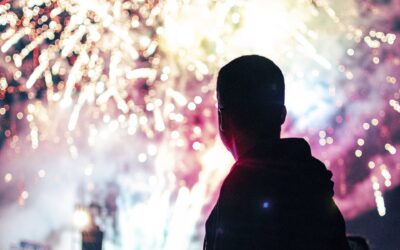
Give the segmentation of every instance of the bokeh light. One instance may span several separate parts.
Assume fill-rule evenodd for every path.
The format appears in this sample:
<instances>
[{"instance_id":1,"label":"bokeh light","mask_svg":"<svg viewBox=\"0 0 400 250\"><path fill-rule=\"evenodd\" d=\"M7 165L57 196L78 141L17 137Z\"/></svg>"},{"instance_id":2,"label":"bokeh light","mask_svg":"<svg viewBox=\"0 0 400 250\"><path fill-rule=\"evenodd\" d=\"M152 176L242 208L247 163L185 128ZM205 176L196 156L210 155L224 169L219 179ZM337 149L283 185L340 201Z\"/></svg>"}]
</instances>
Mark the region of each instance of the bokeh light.
<instances>
[{"instance_id":1,"label":"bokeh light","mask_svg":"<svg viewBox=\"0 0 400 250\"><path fill-rule=\"evenodd\" d=\"M82 230L89 226L91 220L90 217L89 213L83 209L76 209L73 216L73 220L74 224L78 229Z\"/></svg>"}]
</instances>

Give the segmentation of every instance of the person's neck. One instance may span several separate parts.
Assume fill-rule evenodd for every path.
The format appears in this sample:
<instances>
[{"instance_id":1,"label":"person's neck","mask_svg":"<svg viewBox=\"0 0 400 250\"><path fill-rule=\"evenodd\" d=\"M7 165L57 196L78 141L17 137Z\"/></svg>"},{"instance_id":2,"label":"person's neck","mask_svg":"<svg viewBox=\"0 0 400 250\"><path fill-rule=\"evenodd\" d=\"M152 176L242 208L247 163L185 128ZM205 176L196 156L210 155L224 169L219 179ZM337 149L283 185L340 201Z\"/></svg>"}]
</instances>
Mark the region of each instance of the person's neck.
<instances>
[{"instance_id":1,"label":"person's neck","mask_svg":"<svg viewBox=\"0 0 400 250\"><path fill-rule=\"evenodd\" d=\"M242 156L251 150L258 144L272 142L280 140L280 134L272 136L273 135L255 136L248 136L250 135L238 136L231 139L233 140L232 145L231 152L235 160L237 160Z\"/></svg>"}]
</instances>

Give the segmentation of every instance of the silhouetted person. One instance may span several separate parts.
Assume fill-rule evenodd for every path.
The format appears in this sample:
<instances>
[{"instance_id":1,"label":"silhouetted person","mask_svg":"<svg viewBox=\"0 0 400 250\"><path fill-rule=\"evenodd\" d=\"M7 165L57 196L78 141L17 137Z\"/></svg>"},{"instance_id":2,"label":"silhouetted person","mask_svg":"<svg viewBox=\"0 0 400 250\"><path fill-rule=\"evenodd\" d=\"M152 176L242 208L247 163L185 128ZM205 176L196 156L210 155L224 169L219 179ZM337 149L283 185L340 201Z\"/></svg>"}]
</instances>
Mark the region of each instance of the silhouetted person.
<instances>
[{"instance_id":1,"label":"silhouetted person","mask_svg":"<svg viewBox=\"0 0 400 250\"><path fill-rule=\"evenodd\" d=\"M221 139L236 161L222 185L219 198L206 223L206 235L203 249L212 250L244 250L248 249L267 250L297 250L301 249L314 250L349 250L346 238L344 220L333 200L333 188L332 175L320 161L312 157L310 147L305 140L296 138L280 139L281 126L286 116L286 109L284 105L284 80L281 70L270 60L260 56L253 55L240 57L230 62L218 72L217 88L219 127Z\"/></svg>"}]
</instances>

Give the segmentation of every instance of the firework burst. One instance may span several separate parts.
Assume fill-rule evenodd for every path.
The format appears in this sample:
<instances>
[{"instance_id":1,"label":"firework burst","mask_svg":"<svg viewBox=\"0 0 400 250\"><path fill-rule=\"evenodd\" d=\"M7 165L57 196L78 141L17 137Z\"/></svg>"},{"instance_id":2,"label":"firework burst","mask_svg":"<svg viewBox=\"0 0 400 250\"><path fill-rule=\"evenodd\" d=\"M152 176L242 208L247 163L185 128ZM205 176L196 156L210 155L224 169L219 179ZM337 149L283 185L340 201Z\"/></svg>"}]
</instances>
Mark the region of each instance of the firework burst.
<instances>
[{"instance_id":1,"label":"firework burst","mask_svg":"<svg viewBox=\"0 0 400 250\"><path fill-rule=\"evenodd\" d=\"M398 147L399 77L399 59L397 3L357 3L351 0L332 3L325 1L272 1L136 0L20 0L0 2L0 127L0 142L5 141L1 157L8 162L0 171L4 179L2 189L25 210L47 210L38 201L44 201L38 195L45 193L55 197L51 187L56 182L71 210L75 203L87 204L94 201L108 207L111 194L109 181L118 187L115 196L116 216L103 215L102 226L107 232L106 244L110 247L128 249L198 249L203 237L203 222L219 184L227 172L232 161L219 143L214 142L217 135L214 88L214 75L222 64L242 54L255 53L271 57L282 67L286 76L289 117L284 129L284 135L305 136L311 144L315 153L333 171L336 184L336 198L346 217L351 218L376 205L380 216L386 214L382 193L399 183ZM57 214L58 203L51 199L44 202ZM7 237L7 243L19 237L30 236L30 231L23 231L20 235ZM41 235L32 236L42 241L50 233L47 227ZM60 229L68 222L60 219L55 224ZM29 216L23 212L9 217ZM62 235L69 230L59 229L58 234ZM67 214L73 211L59 209ZM28 217L29 222L37 219Z\"/></svg>"}]
</instances>

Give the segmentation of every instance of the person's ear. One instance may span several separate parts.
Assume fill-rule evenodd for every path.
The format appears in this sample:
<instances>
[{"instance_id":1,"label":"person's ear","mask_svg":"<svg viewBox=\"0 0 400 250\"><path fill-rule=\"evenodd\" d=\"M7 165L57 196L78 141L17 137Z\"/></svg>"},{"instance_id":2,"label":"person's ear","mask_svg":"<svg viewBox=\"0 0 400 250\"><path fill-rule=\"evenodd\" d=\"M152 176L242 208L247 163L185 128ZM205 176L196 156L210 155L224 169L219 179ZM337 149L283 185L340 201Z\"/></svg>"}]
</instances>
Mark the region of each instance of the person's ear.
<instances>
[{"instance_id":1,"label":"person's ear","mask_svg":"<svg viewBox=\"0 0 400 250\"><path fill-rule=\"evenodd\" d=\"M286 118L287 112L287 110L285 106L283 104L281 111L280 122L281 126L284 122Z\"/></svg>"},{"instance_id":2,"label":"person's ear","mask_svg":"<svg viewBox=\"0 0 400 250\"><path fill-rule=\"evenodd\" d=\"M222 113L220 109L218 109L218 121L219 129L220 131L224 131L224 123L223 125L224 119Z\"/></svg>"}]
</instances>

